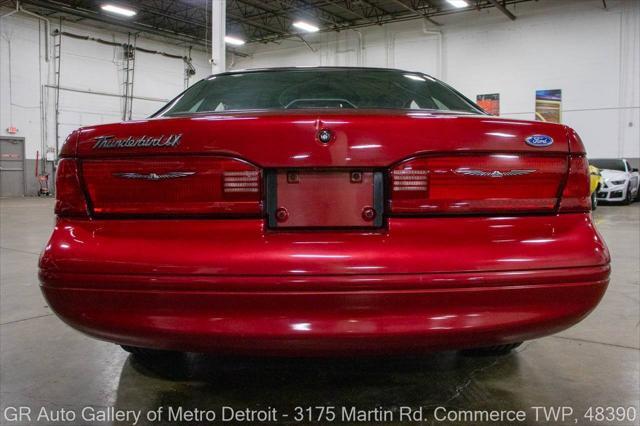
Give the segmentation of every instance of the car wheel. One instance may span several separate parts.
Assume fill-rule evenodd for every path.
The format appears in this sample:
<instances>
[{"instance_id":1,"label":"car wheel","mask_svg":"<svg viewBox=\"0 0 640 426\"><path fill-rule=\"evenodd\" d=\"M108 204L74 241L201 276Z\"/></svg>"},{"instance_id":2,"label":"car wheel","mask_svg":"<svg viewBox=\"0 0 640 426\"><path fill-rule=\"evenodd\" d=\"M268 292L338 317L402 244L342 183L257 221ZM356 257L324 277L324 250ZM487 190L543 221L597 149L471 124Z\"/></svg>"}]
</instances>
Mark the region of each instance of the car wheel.
<instances>
[{"instance_id":1,"label":"car wheel","mask_svg":"<svg viewBox=\"0 0 640 426\"><path fill-rule=\"evenodd\" d=\"M626 189L626 194L625 199L622 204L629 205L633 202L633 193L632 195L630 184L629 184Z\"/></svg>"},{"instance_id":2,"label":"car wheel","mask_svg":"<svg viewBox=\"0 0 640 426\"><path fill-rule=\"evenodd\" d=\"M597 198L595 190L594 193L591 194L591 201L592 211L596 210L597 208Z\"/></svg>"},{"instance_id":3,"label":"car wheel","mask_svg":"<svg viewBox=\"0 0 640 426\"><path fill-rule=\"evenodd\" d=\"M509 354L512 350L520 346L523 342L517 342L511 344L499 345L484 347L462 350L461 353L466 356L501 356Z\"/></svg>"},{"instance_id":4,"label":"car wheel","mask_svg":"<svg viewBox=\"0 0 640 426\"><path fill-rule=\"evenodd\" d=\"M180 354L179 352L163 350L147 348L137 347L131 346L121 345L122 349L130 353L134 356L140 358L155 358L168 357L175 356Z\"/></svg>"}]
</instances>

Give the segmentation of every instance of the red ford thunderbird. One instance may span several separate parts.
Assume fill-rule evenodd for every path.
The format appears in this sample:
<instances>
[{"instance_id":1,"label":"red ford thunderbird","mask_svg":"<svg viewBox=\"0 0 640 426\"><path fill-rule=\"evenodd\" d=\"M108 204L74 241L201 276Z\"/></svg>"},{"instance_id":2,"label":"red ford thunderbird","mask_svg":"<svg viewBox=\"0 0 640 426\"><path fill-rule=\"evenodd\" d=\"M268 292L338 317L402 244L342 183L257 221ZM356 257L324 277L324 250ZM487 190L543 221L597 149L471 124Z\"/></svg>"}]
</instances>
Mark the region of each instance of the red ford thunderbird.
<instances>
[{"instance_id":1,"label":"red ford thunderbird","mask_svg":"<svg viewBox=\"0 0 640 426\"><path fill-rule=\"evenodd\" d=\"M522 341L556 333L580 321L598 304L608 284L611 257L590 216L589 172L584 147L577 133L565 125L494 118L449 86L425 74L385 69L343 68L285 68L231 72L215 75L194 84L149 119L81 128L71 134L61 150L56 181L56 225L40 260L40 285L52 309L71 327L142 354L158 350L287 355L334 355L364 353L413 353L429 350L462 349L505 353Z\"/></svg>"}]
</instances>

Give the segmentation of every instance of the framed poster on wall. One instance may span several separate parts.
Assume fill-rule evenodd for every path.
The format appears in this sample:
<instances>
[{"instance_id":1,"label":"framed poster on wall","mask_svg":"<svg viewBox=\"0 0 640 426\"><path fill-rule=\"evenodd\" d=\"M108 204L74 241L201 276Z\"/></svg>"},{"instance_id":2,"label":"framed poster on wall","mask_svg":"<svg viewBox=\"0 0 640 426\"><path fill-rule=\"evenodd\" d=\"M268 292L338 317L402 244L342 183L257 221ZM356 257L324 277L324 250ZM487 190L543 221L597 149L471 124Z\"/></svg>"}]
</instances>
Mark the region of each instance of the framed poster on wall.
<instances>
[{"instance_id":1,"label":"framed poster on wall","mask_svg":"<svg viewBox=\"0 0 640 426\"><path fill-rule=\"evenodd\" d=\"M480 94L476 97L478 105L489 114L497 116L500 114L500 93L495 93L493 94Z\"/></svg>"},{"instance_id":2,"label":"framed poster on wall","mask_svg":"<svg viewBox=\"0 0 640 426\"><path fill-rule=\"evenodd\" d=\"M561 107L562 93L561 89L554 89L550 90L536 90L535 115L536 120L541 121L545 121L555 123L561 123Z\"/></svg>"}]
</instances>

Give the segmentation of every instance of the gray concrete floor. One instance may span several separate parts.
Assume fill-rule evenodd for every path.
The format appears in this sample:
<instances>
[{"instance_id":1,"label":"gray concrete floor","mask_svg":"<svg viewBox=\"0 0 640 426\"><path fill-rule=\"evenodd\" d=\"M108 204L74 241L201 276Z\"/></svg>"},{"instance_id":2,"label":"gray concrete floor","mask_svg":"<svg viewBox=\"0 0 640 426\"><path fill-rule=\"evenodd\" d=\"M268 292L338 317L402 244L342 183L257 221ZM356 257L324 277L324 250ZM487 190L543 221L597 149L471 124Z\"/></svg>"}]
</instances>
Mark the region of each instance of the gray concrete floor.
<instances>
[{"instance_id":1,"label":"gray concrete floor","mask_svg":"<svg viewBox=\"0 0 640 426\"><path fill-rule=\"evenodd\" d=\"M630 206L601 206L595 214L596 221L610 248L613 258L613 272L610 287L598 308L583 322L560 334L526 343L513 354L505 357L469 358L449 351L418 358L329 360L255 359L228 359L192 354L183 358L144 362L135 359L114 345L89 338L69 328L53 315L40 293L37 282L37 258L49 235L53 224L52 199L0 199L0 268L0 408L23 405L33 408L79 410L84 407L154 410L159 406L212 409L226 405L239 409L273 407L291 412L295 406L355 406L362 409L391 408L402 406L425 407L427 412L440 405L453 409L514 409L527 411L527 424L536 424L532 406L573 406L578 425L587 423L581 416L589 406L638 407L640 392L640 202ZM639 424L639 419L610 424ZM0 410L0 422L9 423ZM573 419L555 423L576 424ZM77 420L66 424L87 423ZM434 421L430 415L425 425Z\"/></svg>"}]
</instances>

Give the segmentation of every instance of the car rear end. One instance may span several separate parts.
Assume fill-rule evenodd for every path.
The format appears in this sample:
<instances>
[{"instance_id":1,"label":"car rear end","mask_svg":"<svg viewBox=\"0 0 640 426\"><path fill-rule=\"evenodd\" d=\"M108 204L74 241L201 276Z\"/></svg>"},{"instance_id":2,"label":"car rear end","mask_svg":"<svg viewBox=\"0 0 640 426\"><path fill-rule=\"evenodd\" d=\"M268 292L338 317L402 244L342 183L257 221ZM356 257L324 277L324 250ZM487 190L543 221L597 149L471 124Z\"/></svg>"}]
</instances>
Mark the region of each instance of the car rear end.
<instances>
[{"instance_id":1,"label":"car rear end","mask_svg":"<svg viewBox=\"0 0 640 426\"><path fill-rule=\"evenodd\" d=\"M125 345L186 351L304 355L406 352L477 347L513 343L554 333L575 324L595 307L606 289L609 275L609 254L591 219L588 166L583 145L576 134L565 126L502 119L456 112L304 109L287 111L250 111L165 116L141 121L84 128L72 134L63 149L57 175L56 227L39 263L42 289L53 310L68 324L92 336ZM554 143L542 145L526 143L532 135L543 135Z\"/></svg>"}]
</instances>

